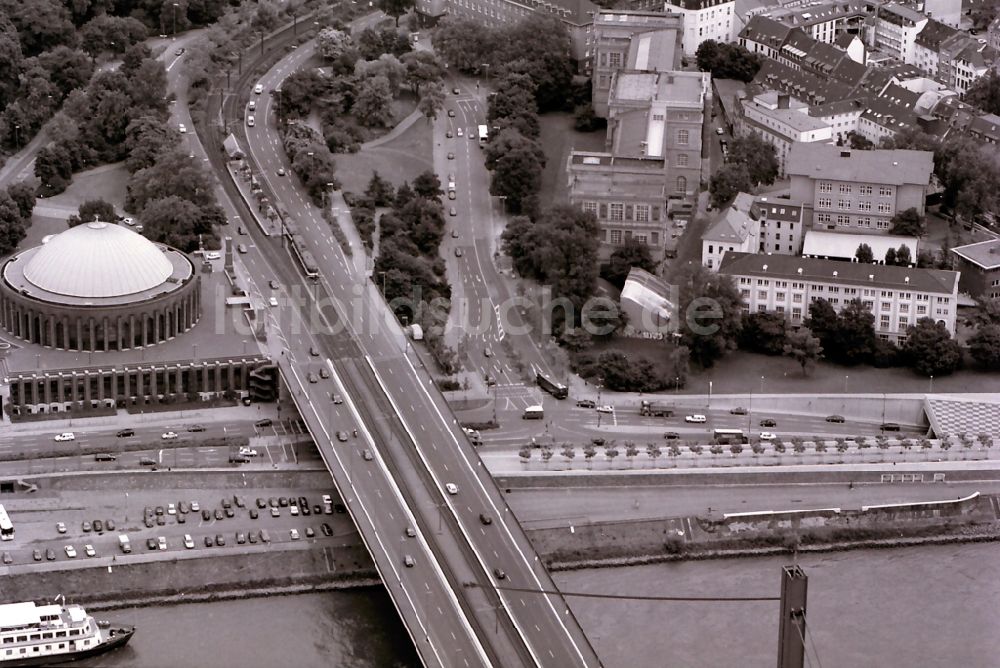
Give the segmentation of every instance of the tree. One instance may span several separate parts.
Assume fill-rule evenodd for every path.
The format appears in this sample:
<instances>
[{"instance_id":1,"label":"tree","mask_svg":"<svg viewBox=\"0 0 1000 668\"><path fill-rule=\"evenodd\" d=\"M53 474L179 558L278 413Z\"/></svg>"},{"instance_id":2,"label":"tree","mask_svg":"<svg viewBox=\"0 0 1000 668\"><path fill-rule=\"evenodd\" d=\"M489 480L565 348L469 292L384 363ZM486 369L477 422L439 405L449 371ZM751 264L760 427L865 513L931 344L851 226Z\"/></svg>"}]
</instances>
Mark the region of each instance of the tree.
<instances>
[{"instance_id":1,"label":"tree","mask_svg":"<svg viewBox=\"0 0 1000 668\"><path fill-rule=\"evenodd\" d=\"M444 73L444 68L437 55L429 51L417 50L402 55L401 60L405 67L405 82L410 85L415 95L419 95L422 87L430 84L441 83Z\"/></svg>"},{"instance_id":2,"label":"tree","mask_svg":"<svg viewBox=\"0 0 1000 668\"><path fill-rule=\"evenodd\" d=\"M603 129L606 125L604 119L597 117L592 104L588 102L582 105L578 105L574 110L574 128L580 132L592 132L599 129Z\"/></svg>"},{"instance_id":3,"label":"tree","mask_svg":"<svg viewBox=\"0 0 1000 668\"><path fill-rule=\"evenodd\" d=\"M601 369L605 387L614 391L637 392L645 392L658 391L664 387L664 380L657 375L656 369L650 360L643 357L631 356L617 351L608 351L601 354L598 362Z\"/></svg>"},{"instance_id":4,"label":"tree","mask_svg":"<svg viewBox=\"0 0 1000 668\"><path fill-rule=\"evenodd\" d=\"M323 58L328 61L337 61L348 55L353 55L353 61L360 57L349 33L343 30L328 27L323 29L316 35L316 42L318 51Z\"/></svg>"},{"instance_id":5,"label":"tree","mask_svg":"<svg viewBox=\"0 0 1000 668\"><path fill-rule=\"evenodd\" d=\"M35 176L40 179L42 189L49 194L55 194L63 192L71 181L73 172L71 156L65 145L51 144L40 149L36 157L34 170Z\"/></svg>"},{"instance_id":6,"label":"tree","mask_svg":"<svg viewBox=\"0 0 1000 668\"><path fill-rule=\"evenodd\" d=\"M445 95L443 85L439 82L426 85L418 103L418 110L429 120L435 120L439 111L444 107Z\"/></svg>"},{"instance_id":7,"label":"tree","mask_svg":"<svg viewBox=\"0 0 1000 668\"><path fill-rule=\"evenodd\" d=\"M730 142L728 161L732 163L736 163L746 166L751 185L769 185L773 183L778 174L779 164L774 146L764 140L754 132L734 139Z\"/></svg>"},{"instance_id":8,"label":"tree","mask_svg":"<svg viewBox=\"0 0 1000 668\"><path fill-rule=\"evenodd\" d=\"M504 144L501 139L491 143L487 150L487 161L492 163L492 176L490 186L490 195L505 197L505 205L512 214L526 213L533 214L537 205L536 198L541 186L542 171L545 165L543 152L538 144L524 137L512 130L506 130L501 133L502 138L510 137L511 142Z\"/></svg>"},{"instance_id":9,"label":"tree","mask_svg":"<svg viewBox=\"0 0 1000 668\"><path fill-rule=\"evenodd\" d=\"M856 250L855 257L859 263L868 264L874 263L874 258L872 249L867 243L861 243Z\"/></svg>"},{"instance_id":10,"label":"tree","mask_svg":"<svg viewBox=\"0 0 1000 668\"><path fill-rule=\"evenodd\" d=\"M572 41L565 23L556 15L545 13L536 13L511 26L501 29L500 47L494 58L500 76L506 73L519 72L529 75L536 86L534 92L538 110L543 112L572 108L572 102L566 91L570 91L573 74L572 55Z\"/></svg>"},{"instance_id":11,"label":"tree","mask_svg":"<svg viewBox=\"0 0 1000 668\"><path fill-rule=\"evenodd\" d=\"M784 349L784 354L796 360L801 366L803 375L807 375L809 370L822 356L823 348L819 339L806 327L802 327L787 334Z\"/></svg>"},{"instance_id":12,"label":"tree","mask_svg":"<svg viewBox=\"0 0 1000 668\"><path fill-rule=\"evenodd\" d=\"M651 273L655 271L656 265L652 258L647 244L633 237L625 240L623 244L617 247L612 252L607 266L604 272L604 278L619 288L623 286L630 270L635 266Z\"/></svg>"},{"instance_id":13,"label":"tree","mask_svg":"<svg viewBox=\"0 0 1000 668\"><path fill-rule=\"evenodd\" d=\"M174 129L168 126L156 115L143 115L132 120L126 128L125 137L125 146L128 152L126 160L126 166L131 173L154 165L163 152L179 144L179 135Z\"/></svg>"},{"instance_id":14,"label":"tree","mask_svg":"<svg viewBox=\"0 0 1000 668\"><path fill-rule=\"evenodd\" d=\"M149 33L146 27L141 21L131 17L123 17L102 13L95 16L79 29L81 48L93 57L105 52L123 54L130 45L144 41Z\"/></svg>"},{"instance_id":15,"label":"tree","mask_svg":"<svg viewBox=\"0 0 1000 668\"><path fill-rule=\"evenodd\" d=\"M991 324L1000 325L1000 298L991 298L984 295L982 295L976 298L976 308L971 318L973 322L980 327Z\"/></svg>"},{"instance_id":16,"label":"tree","mask_svg":"<svg viewBox=\"0 0 1000 668\"><path fill-rule=\"evenodd\" d=\"M696 62L699 70L705 72L711 72L716 65L719 55L719 43L714 40L708 39L701 42L697 48L696 53Z\"/></svg>"},{"instance_id":17,"label":"tree","mask_svg":"<svg viewBox=\"0 0 1000 668\"><path fill-rule=\"evenodd\" d=\"M969 340L970 353L977 363L986 369L993 371L1000 370L1000 324L986 324L978 327L975 333Z\"/></svg>"},{"instance_id":18,"label":"tree","mask_svg":"<svg viewBox=\"0 0 1000 668\"><path fill-rule=\"evenodd\" d=\"M897 262L896 253L896 249L890 247L886 252L884 259L884 263L889 266L894 266Z\"/></svg>"},{"instance_id":19,"label":"tree","mask_svg":"<svg viewBox=\"0 0 1000 668\"><path fill-rule=\"evenodd\" d=\"M25 181L20 181L7 186L7 193L17 205L21 219L27 223L30 221L36 201L36 193L34 188Z\"/></svg>"},{"instance_id":20,"label":"tree","mask_svg":"<svg viewBox=\"0 0 1000 668\"><path fill-rule=\"evenodd\" d=\"M394 18L397 29L399 25L399 18L405 14L415 6L414 0L379 0L378 7L386 14Z\"/></svg>"},{"instance_id":21,"label":"tree","mask_svg":"<svg viewBox=\"0 0 1000 668\"><path fill-rule=\"evenodd\" d=\"M395 193L392 184L380 176L377 171L374 171L364 193L372 202L376 207L384 207L392 205Z\"/></svg>"},{"instance_id":22,"label":"tree","mask_svg":"<svg viewBox=\"0 0 1000 668\"><path fill-rule=\"evenodd\" d=\"M666 381L669 387L672 383L676 391L685 386L690 372L690 350L685 346L681 345L673 348L668 358L668 375Z\"/></svg>"},{"instance_id":23,"label":"tree","mask_svg":"<svg viewBox=\"0 0 1000 668\"><path fill-rule=\"evenodd\" d=\"M587 444L584 448L583 452L588 464L588 466L592 466L592 462L593 458L597 453L596 447L592 444Z\"/></svg>"},{"instance_id":24,"label":"tree","mask_svg":"<svg viewBox=\"0 0 1000 668\"><path fill-rule=\"evenodd\" d=\"M0 5L17 30L21 49L25 56L34 56L62 44L75 47L77 41L76 27L72 23L69 11L57 0L33 0L26 2L18 0L7 0Z\"/></svg>"},{"instance_id":25,"label":"tree","mask_svg":"<svg viewBox=\"0 0 1000 668\"><path fill-rule=\"evenodd\" d=\"M892 217L891 222L892 226L890 230L890 234L904 236L908 236L919 237L924 235L925 231L925 221L916 208L912 207L897 213Z\"/></svg>"},{"instance_id":26,"label":"tree","mask_svg":"<svg viewBox=\"0 0 1000 668\"><path fill-rule=\"evenodd\" d=\"M875 148L874 143L856 131L852 130L846 134L846 141L850 148L857 150L871 150ZM837 145L842 145L839 141Z\"/></svg>"},{"instance_id":27,"label":"tree","mask_svg":"<svg viewBox=\"0 0 1000 668\"><path fill-rule=\"evenodd\" d=\"M714 40L705 40L700 44L696 53L696 59L699 70L711 72L713 78L736 79L745 82L752 81L760 67L760 58L740 45L715 42Z\"/></svg>"},{"instance_id":28,"label":"tree","mask_svg":"<svg viewBox=\"0 0 1000 668\"><path fill-rule=\"evenodd\" d=\"M292 159L292 169L298 176L302 184L307 190L315 206L324 206L330 190L337 190L340 185L335 175L336 165L334 157L325 144L317 143L305 146L302 150L297 151Z\"/></svg>"},{"instance_id":29,"label":"tree","mask_svg":"<svg viewBox=\"0 0 1000 668\"><path fill-rule=\"evenodd\" d=\"M965 94L964 101L991 114L1000 114L1000 73L991 68L985 74L974 81Z\"/></svg>"},{"instance_id":30,"label":"tree","mask_svg":"<svg viewBox=\"0 0 1000 668\"><path fill-rule=\"evenodd\" d=\"M411 187L416 196L431 200L438 201L443 194L442 185L440 179L437 174L432 171L425 171L417 176L414 180Z\"/></svg>"},{"instance_id":31,"label":"tree","mask_svg":"<svg viewBox=\"0 0 1000 668\"><path fill-rule=\"evenodd\" d=\"M450 15L446 15L435 28L433 39L435 50L445 61L462 72L468 74L478 73L483 63L492 63L495 56L496 46L499 36L497 32L483 25L477 20L466 18L454 18Z\"/></svg>"},{"instance_id":32,"label":"tree","mask_svg":"<svg viewBox=\"0 0 1000 668\"><path fill-rule=\"evenodd\" d=\"M198 248L199 234L213 234L211 229L206 230L198 225L200 211L198 206L177 196L170 196L150 201L139 214L144 226L143 235L152 240L175 247L185 252L190 252Z\"/></svg>"},{"instance_id":33,"label":"tree","mask_svg":"<svg viewBox=\"0 0 1000 668\"><path fill-rule=\"evenodd\" d=\"M5 256L12 252L26 235L26 222L22 217L18 205L6 190L0 190L0 256Z\"/></svg>"},{"instance_id":34,"label":"tree","mask_svg":"<svg viewBox=\"0 0 1000 668\"><path fill-rule=\"evenodd\" d=\"M944 324L926 317L907 328L907 338L902 347L902 352L908 360L911 368L925 376L941 376L949 374L961 367L962 353L960 345L951 336Z\"/></svg>"},{"instance_id":35,"label":"tree","mask_svg":"<svg viewBox=\"0 0 1000 668\"><path fill-rule=\"evenodd\" d=\"M48 73L49 79L59 90L63 98L73 90L85 87L92 75L94 68L92 60L82 51L61 45L53 49L40 54L37 59L38 65Z\"/></svg>"},{"instance_id":36,"label":"tree","mask_svg":"<svg viewBox=\"0 0 1000 668\"><path fill-rule=\"evenodd\" d=\"M93 200L87 200L80 205L77 215L71 215L67 220L69 227L74 227L80 224L97 220L110 223L117 222L117 215L112 204L102 199L95 199Z\"/></svg>"},{"instance_id":37,"label":"tree","mask_svg":"<svg viewBox=\"0 0 1000 668\"><path fill-rule=\"evenodd\" d=\"M896 251L896 255L895 260L897 265L904 267L909 266L912 262L911 250L903 243Z\"/></svg>"},{"instance_id":38,"label":"tree","mask_svg":"<svg viewBox=\"0 0 1000 668\"><path fill-rule=\"evenodd\" d=\"M738 193L751 191L752 185L746 165L733 162L727 162L712 177L709 188L712 207L721 208L733 200Z\"/></svg>"},{"instance_id":39,"label":"tree","mask_svg":"<svg viewBox=\"0 0 1000 668\"><path fill-rule=\"evenodd\" d=\"M140 170L133 174L128 184L125 209L129 211L141 211L150 201L171 196L176 196L187 200L200 207L214 203L213 181L211 175L201 161L190 158L184 150L177 149L161 154L160 159L152 166Z\"/></svg>"},{"instance_id":40,"label":"tree","mask_svg":"<svg viewBox=\"0 0 1000 668\"><path fill-rule=\"evenodd\" d=\"M828 300L820 298L810 303L808 311L809 315L803 324L807 328L819 338L823 348L828 351L836 344L839 328L839 316Z\"/></svg>"},{"instance_id":41,"label":"tree","mask_svg":"<svg viewBox=\"0 0 1000 668\"><path fill-rule=\"evenodd\" d=\"M867 362L875 350L877 338L874 327L875 317L862 303L860 299L854 299L845 306L839 314L837 335L832 349L823 344L823 348L827 356L842 363L851 365Z\"/></svg>"},{"instance_id":42,"label":"tree","mask_svg":"<svg viewBox=\"0 0 1000 668\"><path fill-rule=\"evenodd\" d=\"M355 75L359 82L371 77L382 76L389 82L390 90L394 97L398 94L406 76L406 67L395 55L386 53L373 60L358 60L355 65Z\"/></svg>"},{"instance_id":43,"label":"tree","mask_svg":"<svg viewBox=\"0 0 1000 668\"><path fill-rule=\"evenodd\" d=\"M674 279L680 288L678 312L682 318L680 343L688 348L693 361L703 367L711 367L716 360L735 348L741 324L742 302L739 292L732 277L712 272L697 262L684 267Z\"/></svg>"},{"instance_id":44,"label":"tree","mask_svg":"<svg viewBox=\"0 0 1000 668\"><path fill-rule=\"evenodd\" d=\"M392 106L393 98L389 81L385 76L375 76L362 80L358 86L357 97L353 106L353 113L361 123L369 127L388 126L392 120Z\"/></svg>"},{"instance_id":45,"label":"tree","mask_svg":"<svg viewBox=\"0 0 1000 668\"><path fill-rule=\"evenodd\" d=\"M784 348L786 338L787 322L784 316L773 312L756 312L743 317L739 339L739 346L744 349L769 355L781 355Z\"/></svg>"}]
</instances>

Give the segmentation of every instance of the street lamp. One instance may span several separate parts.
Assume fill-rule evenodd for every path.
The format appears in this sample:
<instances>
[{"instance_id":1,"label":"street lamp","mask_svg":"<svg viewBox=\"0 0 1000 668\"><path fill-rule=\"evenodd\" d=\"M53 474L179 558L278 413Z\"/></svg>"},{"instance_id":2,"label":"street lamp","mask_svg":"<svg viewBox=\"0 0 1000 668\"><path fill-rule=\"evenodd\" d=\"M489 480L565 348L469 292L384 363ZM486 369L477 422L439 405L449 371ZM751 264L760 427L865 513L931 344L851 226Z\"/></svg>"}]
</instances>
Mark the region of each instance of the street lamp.
<instances>
[{"instance_id":1,"label":"street lamp","mask_svg":"<svg viewBox=\"0 0 1000 668\"><path fill-rule=\"evenodd\" d=\"M381 278L382 284L382 293L384 300L386 293L386 271L380 271L379 273Z\"/></svg>"},{"instance_id":2,"label":"street lamp","mask_svg":"<svg viewBox=\"0 0 1000 668\"><path fill-rule=\"evenodd\" d=\"M177 25L177 13L178 3L172 3L173 9L173 38L176 39Z\"/></svg>"},{"instance_id":3,"label":"street lamp","mask_svg":"<svg viewBox=\"0 0 1000 668\"><path fill-rule=\"evenodd\" d=\"M708 399L708 409L711 410L711 405L713 390L713 382L709 380L708 388L709 386Z\"/></svg>"},{"instance_id":4,"label":"street lamp","mask_svg":"<svg viewBox=\"0 0 1000 668\"><path fill-rule=\"evenodd\" d=\"M933 393L933 384L934 376L930 374L929 381L929 393Z\"/></svg>"},{"instance_id":5,"label":"street lamp","mask_svg":"<svg viewBox=\"0 0 1000 668\"><path fill-rule=\"evenodd\" d=\"M848 391L848 382L849 376L845 374L844 379L844 393L846 394Z\"/></svg>"},{"instance_id":6,"label":"street lamp","mask_svg":"<svg viewBox=\"0 0 1000 668\"><path fill-rule=\"evenodd\" d=\"M19 150L21 148L19 136L19 131L20 127L19 123L14 125L15 133L15 142Z\"/></svg>"},{"instance_id":7,"label":"street lamp","mask_svg":"<svg viewBox=\"0 0 1000 668\"><path fill-rule=\"evenodd\" d=\"M765 376L762 375L761 378L761 388L760 393L763 394L764 392Z\"/></svg>"}]
</instances>

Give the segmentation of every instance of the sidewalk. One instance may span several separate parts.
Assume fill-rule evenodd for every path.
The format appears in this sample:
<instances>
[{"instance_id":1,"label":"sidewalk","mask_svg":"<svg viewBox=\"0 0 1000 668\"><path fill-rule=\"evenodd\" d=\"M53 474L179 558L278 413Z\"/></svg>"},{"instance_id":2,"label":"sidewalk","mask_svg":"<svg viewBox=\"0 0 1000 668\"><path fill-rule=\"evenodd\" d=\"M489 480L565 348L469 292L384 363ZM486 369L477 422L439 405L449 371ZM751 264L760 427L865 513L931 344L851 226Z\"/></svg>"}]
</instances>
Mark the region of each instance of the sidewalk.
<instances>
[{"instance_id":1,"label":"sidewalk","mask_svg":"<svg viewBox=\"0 0 1000 668\"><path fill-rule=\"evenodd\" d=\"M228 406L209 408L193 408L189 410L166 411L132 414L128 413L123 409L119 409L116 415L92 417L80 417L12 423L4 423L5 433L56 432L93 428L97 429L110 426L121 428L130 426L168 424L175 425L180 422L219 422L227 420L255 420L267 418L278 420L277 404L271 404L254 404L250 407L242 406Z\"/></svg>"}]
</instances>

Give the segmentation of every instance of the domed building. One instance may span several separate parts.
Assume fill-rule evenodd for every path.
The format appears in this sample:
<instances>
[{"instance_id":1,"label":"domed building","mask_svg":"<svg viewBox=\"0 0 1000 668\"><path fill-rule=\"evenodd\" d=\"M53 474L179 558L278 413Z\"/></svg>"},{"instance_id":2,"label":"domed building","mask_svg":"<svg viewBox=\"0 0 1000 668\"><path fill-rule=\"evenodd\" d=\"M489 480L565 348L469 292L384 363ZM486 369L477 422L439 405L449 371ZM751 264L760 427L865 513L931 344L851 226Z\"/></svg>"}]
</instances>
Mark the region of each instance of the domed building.
<instances>
[{"instance_id":1,"label":"domed building","mask_svg":"<svg viewBox=\"0 0 1000 668\"><path fill-rule=\"evenodd\" d=\"M170 247L152 242L130 229L114 224L96 221L79 225L54 236L46 243L11 256L0 269L0 326L16 337L35 344L65 350L91 352L134 349L166 341L192 328L201 316L200 280L193 263L184 253Z\"/></svg>"}]
</instances>

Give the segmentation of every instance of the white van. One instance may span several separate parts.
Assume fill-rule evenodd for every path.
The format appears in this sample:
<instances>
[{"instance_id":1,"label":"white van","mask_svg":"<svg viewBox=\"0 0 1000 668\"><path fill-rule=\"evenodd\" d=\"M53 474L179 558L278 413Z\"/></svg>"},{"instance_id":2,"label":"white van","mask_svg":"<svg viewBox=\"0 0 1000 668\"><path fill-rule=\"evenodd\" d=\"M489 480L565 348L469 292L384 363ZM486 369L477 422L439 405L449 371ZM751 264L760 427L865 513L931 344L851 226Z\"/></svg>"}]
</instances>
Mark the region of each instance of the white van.
<instances>
[{"instance_id":1,"label":"white van","mask_svg":"<svg viewBox=\"0 0 1000 668\"><path fill-rule=\"evenodd\" d=\"M543 406L539 405L534 406L530 406L525 409L521 419L544 419L544 411Z\"/></svg>"},{"instance_id":2,"label":"white van","mask_svg":"<svg viewBox=\"0 0 1000 668\"><path fill-rule=\"evenodd\" d=\"M255 119L253 115L251 115L247 117L247 123L248 127L254 127L255 125Z\"/></svg>"},{"instance_id":3,"label":"white van","mask_svg":"<svg viewBox=\"0 0 1000 668\"><path fill-rule=\"evenodd\" d=\"M131 548L129 537L125 534L119 534L119 544L121 549L123 553L131 553L132 549Z\"/></svg>"}]
</instances>

